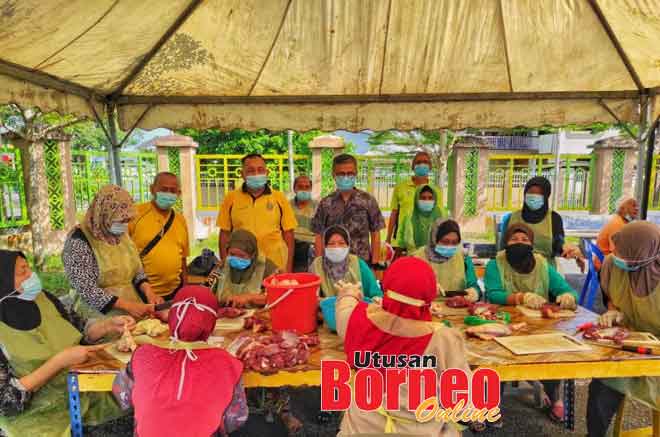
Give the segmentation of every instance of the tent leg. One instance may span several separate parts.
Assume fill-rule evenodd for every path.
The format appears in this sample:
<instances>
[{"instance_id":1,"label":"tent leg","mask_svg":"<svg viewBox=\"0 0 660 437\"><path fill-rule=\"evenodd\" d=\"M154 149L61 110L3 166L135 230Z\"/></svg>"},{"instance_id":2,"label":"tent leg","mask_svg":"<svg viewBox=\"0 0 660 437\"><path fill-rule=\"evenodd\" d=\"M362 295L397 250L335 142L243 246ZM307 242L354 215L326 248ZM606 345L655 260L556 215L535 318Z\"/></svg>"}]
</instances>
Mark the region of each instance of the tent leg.
<instances>
[{"instance_id":1,"label":"tent leg","mask_svg":"<svg viewBox=\"0 0 660 437\"><path fill-rule=\"evenodd\" d=\"M644 181L646 157L645 149L645 143L644 139L649 125L650 113L652 109L651 100L648 96L642 96L642 99L640 103L640 118L639 131L637 141L639 147L638 152L638 159L635 192L635 196L637 199L640 206L644 200L642 198L644 190Z\"/></svg>"},{"instance_id":2,"label":"tent leg","mask_svg":"<svg viewBox=\"0 0 660 437\"><path fill-rule=\"evenodd\" d=\"M293 133L292 129L287 131L288 147L288 163L289 171L290 187L290 191L293 192L294 190L295 171L293 139Z\"/></svg>"},{"instance_id":3,"label":"tent leg","mask_svg":"<svg viewBox=\"0 0 660 437\"><path fill-rule=\"evenodd\" d=\"M641 220L646 220L649 204L649 195L651 187L651 176L654 162L653 157L658 127L660 120L656 120L649 133L646 148L646 156L645 158L646 162L641 201L640 216Z\"/></svg>"},{"instance_id":4,"label":"tent leg","mask_svg":"<svg viewBox=\"0 0 660 437\"><path fill-rule=\"evenodd\" d=\"M111 145L110 144L111 149L110 158L112 161L112 166L114 171L113 176L113 182L118 185L122 185L121 167L120 154L119 155L120 150L117 132L117 108L115 103L108 103L106 109L108 120L108 132Z\"/></svg>"}]
</instances>

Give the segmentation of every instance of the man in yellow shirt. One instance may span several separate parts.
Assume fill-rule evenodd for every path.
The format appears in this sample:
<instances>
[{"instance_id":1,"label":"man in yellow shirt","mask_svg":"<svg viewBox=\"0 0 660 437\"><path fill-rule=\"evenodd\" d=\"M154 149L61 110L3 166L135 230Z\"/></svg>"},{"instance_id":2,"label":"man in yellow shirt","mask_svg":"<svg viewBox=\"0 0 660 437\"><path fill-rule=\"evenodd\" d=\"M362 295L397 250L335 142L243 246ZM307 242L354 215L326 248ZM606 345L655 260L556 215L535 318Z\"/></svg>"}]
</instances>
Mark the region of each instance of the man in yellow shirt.
<instances>
[{"instance_id":1,"label":"man in yellow shirt","mask_svg":"<svg viewBox=\"0 0 660 437\"><path fill-rule=\"evenodd\" d=\"M150 189L153 197L151 201L136 205L137 214L129 225L129 233L137 248L146 274L154 292L165 299L171 299L176 291L186 283L186 260L189 253L189 238L185 218L172 209L180 194L180 186L177 176L168 172L161 172L156 176Z\"/></svg>"},{"instance_id":2,"label":"man in yellow shirt","mask_svg":"<svg viewBox=\"0 0 660 437\"><path fill-rule=\"evenodd\" d=\"M269 259L280 269L287 272L291 272L293 268L294 242L294 231L297 226L295 215L288 200L282 192L272 189L268 183L268 170L264 158L258 154L249 154L242 159L242 168L241 172L244 182L241 187L227 194L220 207L217 224L220 229L220 237L219 246L221 258L226 260L228 243L232 230L243 229L251 232L256 236L259 251Z\"/></svg>"}]
</instances>

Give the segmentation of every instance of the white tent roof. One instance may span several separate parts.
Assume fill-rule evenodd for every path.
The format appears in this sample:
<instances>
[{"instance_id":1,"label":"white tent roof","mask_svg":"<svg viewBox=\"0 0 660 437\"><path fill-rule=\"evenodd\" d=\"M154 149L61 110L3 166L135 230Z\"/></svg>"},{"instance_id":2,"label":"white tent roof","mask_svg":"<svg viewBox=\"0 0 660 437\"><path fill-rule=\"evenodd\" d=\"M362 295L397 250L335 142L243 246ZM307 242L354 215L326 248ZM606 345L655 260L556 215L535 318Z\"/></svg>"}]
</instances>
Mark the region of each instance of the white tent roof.
<instances>
[{"instance_id":1,"label":"white tent roof","mask_svg":"<svg viewBox=\"0 0 660 437\"><path fill-rule=\"evenodd\" d=\"M107 102L117 103L122 127L195 127L346 130L533 126L615 120L599 102L601 98L622 121L638 121L640 96L655 96L660 89L660 0L167 0L122 1L118 0L0 0L0 102L90 116ZM655 104L653 119L660 113Z\"/></svg>"}]
</instances>

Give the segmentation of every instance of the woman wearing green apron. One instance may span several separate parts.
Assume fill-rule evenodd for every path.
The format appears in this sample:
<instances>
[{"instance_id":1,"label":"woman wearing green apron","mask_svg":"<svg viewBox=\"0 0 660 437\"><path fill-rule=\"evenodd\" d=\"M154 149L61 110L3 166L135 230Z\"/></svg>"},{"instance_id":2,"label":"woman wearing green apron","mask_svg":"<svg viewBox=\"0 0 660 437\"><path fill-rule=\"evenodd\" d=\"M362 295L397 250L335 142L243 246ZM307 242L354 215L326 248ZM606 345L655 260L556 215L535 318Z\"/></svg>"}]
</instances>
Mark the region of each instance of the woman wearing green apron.
<instances>
[{"instance_id":1,"label":"woman wearing green apron","mask_svg":"<svg viewBox=\"0 0 660 437\"><path fill-rule=\"evenodd\" d=\"M338 281L361 284L364 297L381 297L382 293L373 273L364 260L357 256L349 253L350 247L350 237L347 230L343 226L336 225L328 228L324 234L324 255L316 258L310 268L310 272L318 275L321 279L321 295L324 297L337 296L337 285Z\"/></svg>"},{"instance_id":2,"label":"woman wearing green apron","mask_svg":"<svg viewBox=\"0 0 660 437\"><path fill-rule=\"evenodd\" d=\"M122 334L125 325L132 326L135 322L130 316L119 316L87 324L72 313L68 313L57 298L43 290L38 276L32 272L23 253L0 250L0 434L11 437L36 436L57 437L70 435L70 419L68 410L66 372L72 366L84 363L88 358L90 353L108 345L80 346L81 342L93 343L106 336ZM81 414L86 425L97 425L119 417L120 411L110 393L83 393L81 399Z\"/></svg>"},{"instance_id":3,"label":"woman wearing green apron","mask_svg":"<svg viewBox=\"0 0 660 437\"><path fill-rule=\"evenodd\" d=\"M580 267L584 269L584 258L578 247L565 243L565 236L562 218L558 213L549 208L549 199L551 192L551 184L545 177L537 176L530 179L526 184L524 190L524 203L522 209L511 214L507 221L503 223L503 229L507 230L512 224L523 223L529 227L534 232L534 251L544 256L546 260L550 262L552 266L556 267L555 257L560 257L576 259ZM500 240L499 248L503 248L505 242Z\"/></svg>"},{"instance_id":4,"label":"woman wearing green apron","mask_svg":"<svg viewBox=\"0 0 660 437\"><path fill-rule=\"evenodd\" d=\"M256 236L247 230L234 230L231 235L228 247L228 255L220 269L214 289L219 302L241 307L248 306L265 306L266 298L262 291L264 278L278 272L277 266L270 260L259 254Z\"/></svg>"},{"instance_id":5,"label":"woman wearing green apron","mask_svg":"<svg viewBox=\"0 0 660 437\"><path fill-rule=\"evenodd\" d=\"M534 252L535 235L527 225L519 223L512 223L504 236L505 248L498 253L495 259L490 260L487 265L484 280L486 291L487 300L492 303L503 305L524 305L533 309L539 309L549 301L556 302L562 309L576 309L577 294L565 280L543 256ZM560 381L541 381L547 396L544 402L548 410L549 417L555 421L561 421L563 417L563 403L559 395L559 389Z\"/></svg>"},{"instance_id":6,"label":"woman wearing green apron","mask_svg":"<svg viewBox=\"0 0 660 437\"><path fill-rule=\"evenodd\" d=\"M609 299L607 312L599 317L599 324L607 328L615 324L623 325L634 331L649 332L655 335L660 335L660 228L653 223L641 221L629 223L611 237L615 244L615 251L605 259L601 271L601 287ZM590 385L587 412L588 436L604 436L611 421L625 395L655 410L660 410L660 377L638 377L633 378L593 379Z\"/></svg>"},{"instance_id":7,"label":"woman wearing green apron","mask_svg":"<svg viewBox=\"0 0 660 437\"><path fill-rule=\"evenodd\" d=\"M90 205L82 223L74 229L65 242L62 258L67 278L75 292L76 299L82 301L82 311L91 315L106 314L129 314L136 318L142 318L153 313L153 304L163 303L163 299L152 291L143 270L137 249L127 233L128 222L136 215L131 195L125 190L115 185L105 185L97 194ZM138 294L137 289L142 292L148 302L144 303Z\"/></svg>"},{"instance_id":8,"label":"woman wearing green apron","mask_svg":"<svg viewBox=\"0 0 660 437\"><path fill-rule=\"evenodd\" d=\"M402 217L400 228L398 232L400 233L399 244L405 249L407 254L411 254L420 248L424 248L429 242L429 237L431 228L435 221L444 215L438 204L436 192L428 185L418 186L415 192L415 200L412 213L409 217Z\"/></svg>"},{"instance_id":9,"label":"woman wearing green apron","mask_svg":"<svg viewBox=\"0 0 660 437\"><path fill-rule=\"evenodd\" d=\"M296 218L298 225L294 232L295 242L294 265L294 272L306 272L309 266L310 256L312 252L315 235L311 229L311 222L317 207L318 203L312 199L312 182L309 176L305 175L300 175L294 179L294 188L295 196L290 202Z\"/></svg>"},{"instance_id":10,"label":"woman wearing green apron","mask_svg":"<svg viewBox=\"0 0 660 437\"><path fill-rule=\"evenodd\" d=\"M480 290L471 257L465 257L461 245L460 227L456 221L449 219L438 219L429 231L428 244L414 252L413 256L420 258L430 264L436 276L438 291L438 297L442 296L446 291L467 291L466 299L472 302L479 300Z\"/></svg>"}]
</instances>

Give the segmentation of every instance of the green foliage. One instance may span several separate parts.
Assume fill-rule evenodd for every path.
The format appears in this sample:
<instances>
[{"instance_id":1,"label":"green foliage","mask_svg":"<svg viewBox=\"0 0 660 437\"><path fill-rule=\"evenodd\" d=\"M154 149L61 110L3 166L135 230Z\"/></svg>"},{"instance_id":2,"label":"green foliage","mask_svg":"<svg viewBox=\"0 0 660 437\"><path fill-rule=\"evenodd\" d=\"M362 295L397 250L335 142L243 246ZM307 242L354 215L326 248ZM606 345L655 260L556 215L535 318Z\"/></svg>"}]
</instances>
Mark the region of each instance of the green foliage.
<instances>
[{"instance_id":1,"label":"green foliage","mask_svg":"<svg viewBox=\"0 0 660 437\"><path fill-rule=\"evenodd\" d=\"M399 131L388 130L388 131L377 132L371 135L368 140L368 143L373 146L379 146L387 144L392 144L404 146L414 146L422 144L438 144L441 139L441 133L439 130L429 131L425 130ZM451 131L448 131L447 143L452 145L454 136Z\"/></svg>"},{"instance_id":2,"label":"green foliage","mask_svg":"<svg viewBox=\"0 0 660 437\"><path fill-rule=\"evenodd\" d=\"M190 128L186 128L176 131L180 134L192 137L199 145L197 154L247 154L251 153L272 154L286 154L288 150L287 132L273 132L263 129L252 131L237 129L230 131L223 131L216 129L201 130ZM298 154L309 155L308 143L314 138L324 133L315 129L303 133L293 132L293 139L294 153Z\"/></svg>"}]
</instances>

